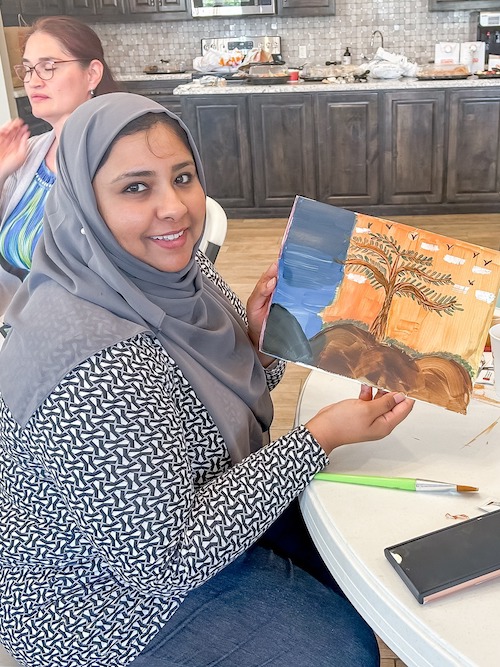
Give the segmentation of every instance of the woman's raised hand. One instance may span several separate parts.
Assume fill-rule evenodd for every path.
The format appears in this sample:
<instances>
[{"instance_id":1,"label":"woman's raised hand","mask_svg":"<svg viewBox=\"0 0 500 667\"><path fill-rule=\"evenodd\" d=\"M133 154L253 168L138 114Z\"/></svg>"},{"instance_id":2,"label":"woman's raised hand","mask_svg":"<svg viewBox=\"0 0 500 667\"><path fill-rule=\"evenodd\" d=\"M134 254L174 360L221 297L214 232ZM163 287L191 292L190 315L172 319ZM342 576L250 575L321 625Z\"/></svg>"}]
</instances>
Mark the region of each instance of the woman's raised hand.
<instances>
[{"instance_id":1,"label":"woman's raised hand","mask_svg":"<svg viewBox=\"0 0 500 667\"><path fill-rule=\"evenodd\" d=\"M0 127L0 182L3 186L5 179L9 176L24 163L27 155L27 144L30 134L28 126L19 118L8 122Z\"/></svg>"},{"instance_id":2,"label":"woman's raised hand","mask_svg":"<svg viewBox=\"0 0 500 667\"><path fill-rule=\"evenodd\" d=\"M388 435L401 422L406 418L413 408L414 401L407 398L401 393L392 393L378 392L372 401L368 395L368 391L366 387L362 387L359 399L348 399L325 407L306 423L306 426L328 455L335 448L342 445L380 439Z\"/></svg>"}]
</instances>

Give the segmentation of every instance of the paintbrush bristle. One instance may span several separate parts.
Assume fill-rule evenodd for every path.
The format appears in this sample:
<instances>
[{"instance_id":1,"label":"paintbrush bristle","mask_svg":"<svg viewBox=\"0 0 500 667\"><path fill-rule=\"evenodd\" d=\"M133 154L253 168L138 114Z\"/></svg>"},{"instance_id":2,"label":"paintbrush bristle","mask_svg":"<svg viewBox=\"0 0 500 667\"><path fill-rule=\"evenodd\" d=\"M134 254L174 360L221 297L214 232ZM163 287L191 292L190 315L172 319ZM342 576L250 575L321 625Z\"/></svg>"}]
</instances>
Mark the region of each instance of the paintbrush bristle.
<instances>
[{"instance_id":1,"label":"paintbrush bristle","mask_svg":"<svg viewBox=\"0 0 500 667\"><path fill-rule=\"evenodd\" d=\"M457 485L456 488L457 492L463 493L468 492L475 492L480 491L478 487L467 486L463 485Z\"/></svg>"}]
</instances>

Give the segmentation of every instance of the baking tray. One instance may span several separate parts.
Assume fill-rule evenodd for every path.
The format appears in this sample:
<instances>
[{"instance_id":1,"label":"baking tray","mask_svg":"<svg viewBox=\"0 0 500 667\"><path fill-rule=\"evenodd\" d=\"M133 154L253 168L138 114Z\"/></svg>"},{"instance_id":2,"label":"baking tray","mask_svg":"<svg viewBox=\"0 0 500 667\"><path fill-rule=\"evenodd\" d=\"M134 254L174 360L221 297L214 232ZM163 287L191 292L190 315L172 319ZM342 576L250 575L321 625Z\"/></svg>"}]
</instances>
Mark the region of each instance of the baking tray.
<instances>
[{"instance_id":1,"label":"baking tray","mask_svg":"<svg viewBox=\"0 0 500 667\"><path fill-rule=\"evenodd\" d=\"M289 80L289 75L285 75L283 76L266 77L262 76L248 76L246 80L248 84L261 85L274 85L287 83Z\"/></svg>"},{"instance_id":2,"label":"baking tray","mask_svg":"<svg viewBox=\"0 0 500 667\"><path fill-rule=\"evenodd\" d=\"M320 82L327 78L326 76L317 76L319 77L311 76L300 76L300 79L306 82Z\"/></svg>"},{"instance_id":3,"label":"baking tray","mask_svg":"<svg viewBox=\"0 0 500 667\"><path fill-rule=\"evenodd\" d=\"M500 72L491 74L485 73L476 73L476 75L478 78L485 79L491 79L500 78Z\"/></svg>"},{"instance_id":4,"label":"baking tray","mask_svg":"<svg viewBox=\"0 0 500 667\"><path fill-rule=\"evenodd\" d=\"M144 73L149 75L170 74L182 74L186 73L186 70L175 70L159 69L156 71L151 71L144 69L146 70L143 70Z\"/></svg>"},{"instance_id":5,"label":"baking tray","mask_svg":"<svg viewBox=\"0 0 500 667\"><path fill-rule=\"evenodd\" d=\"M472 74L462 74L460 75L439 75L433 76L419 75L418 74L416 78L421 81L442 80L461 80L469 78Z\"/></svg>"}]
</instances>

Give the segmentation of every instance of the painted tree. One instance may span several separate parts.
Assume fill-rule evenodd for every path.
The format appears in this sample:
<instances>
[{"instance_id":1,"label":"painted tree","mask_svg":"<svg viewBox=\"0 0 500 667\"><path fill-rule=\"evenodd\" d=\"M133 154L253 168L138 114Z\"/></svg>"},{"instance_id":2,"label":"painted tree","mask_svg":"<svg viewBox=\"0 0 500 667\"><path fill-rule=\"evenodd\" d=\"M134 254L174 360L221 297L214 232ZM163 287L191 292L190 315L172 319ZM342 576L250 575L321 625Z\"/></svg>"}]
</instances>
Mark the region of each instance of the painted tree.
<instances>
[{"instance_id":1,"label":"painted tree","mask_svg":"<svg viewBox=\"0 0 500 667\"><path fill-rule=\"evenodd\" d=\"M416 301L423 309L442 315L452 315L454 311L463 310L456 297L438 293L433 287L454 284L451 275L432 270L433 258L417 251L404 248L393 238L380 233L371 233L370 237L352 237L349 253L344 263L353 273L364 275L375 290L384 290L384 300L381 308L369 330L380 343L386 338L389 313L394 297L408 297Z\"/></svg>"}]
</instances>

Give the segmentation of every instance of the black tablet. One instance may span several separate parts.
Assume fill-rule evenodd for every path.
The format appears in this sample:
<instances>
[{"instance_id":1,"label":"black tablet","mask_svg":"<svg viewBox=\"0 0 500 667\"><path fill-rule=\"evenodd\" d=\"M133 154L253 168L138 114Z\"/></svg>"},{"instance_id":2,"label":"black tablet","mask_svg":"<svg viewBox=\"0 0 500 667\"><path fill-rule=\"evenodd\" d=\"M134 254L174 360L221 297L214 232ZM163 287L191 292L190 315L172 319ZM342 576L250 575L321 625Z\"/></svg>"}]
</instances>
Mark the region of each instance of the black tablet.
<instances>
[{"instance_id":1,"label":"black tablet","mask_svg":"<svg viewBox=\"0 0 500 667\"><path fill-rule=\"evenodd\" d=\"M384 554L421 605L422 604L469 586L475 585L500 575L500 509L430 533L425 534L385 549Z\"/></svg>"}]
</instances>

